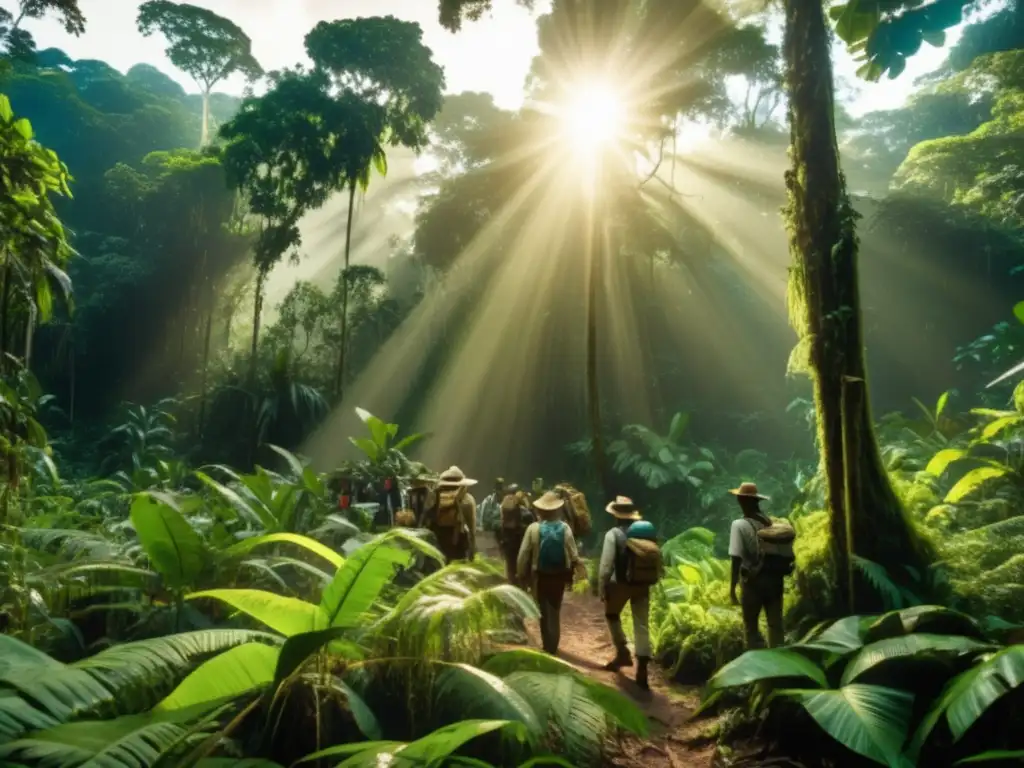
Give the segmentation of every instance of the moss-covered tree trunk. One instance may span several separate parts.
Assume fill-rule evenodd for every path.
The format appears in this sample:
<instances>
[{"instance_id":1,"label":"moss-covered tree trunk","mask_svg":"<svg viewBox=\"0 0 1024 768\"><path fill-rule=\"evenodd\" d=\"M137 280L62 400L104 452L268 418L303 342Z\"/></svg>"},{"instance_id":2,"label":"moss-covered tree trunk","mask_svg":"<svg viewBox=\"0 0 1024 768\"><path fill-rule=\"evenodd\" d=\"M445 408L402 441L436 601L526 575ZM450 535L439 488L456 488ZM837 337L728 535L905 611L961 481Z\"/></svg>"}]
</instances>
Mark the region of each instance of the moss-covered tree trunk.
<instances>
[{"instance_id":1,"label":"moss-covered tree trunk","mask_svg":"<svg viewBox=\"0 0 1024 768\"><path fill-rule=\"evenodd\" d=\"M833 74L830 56L830 35L821 0L785 0L784 58L789 97L792 167L787 173L788 207L786 213L793 263L790 284L790 315L800 340L796 354L802 356L813 378L821 461L826 480L835 562L839 583L837 608L860 612L880 609L879 597L856 577L852 561L855 555L881 564L898 581L906 572L904 565L921 566L928 554L912 528L891 485L877 449L866 387L866 373L858 283L856 216L850 204L840 164L834 124Z\"/></svg>"}]
</instances>

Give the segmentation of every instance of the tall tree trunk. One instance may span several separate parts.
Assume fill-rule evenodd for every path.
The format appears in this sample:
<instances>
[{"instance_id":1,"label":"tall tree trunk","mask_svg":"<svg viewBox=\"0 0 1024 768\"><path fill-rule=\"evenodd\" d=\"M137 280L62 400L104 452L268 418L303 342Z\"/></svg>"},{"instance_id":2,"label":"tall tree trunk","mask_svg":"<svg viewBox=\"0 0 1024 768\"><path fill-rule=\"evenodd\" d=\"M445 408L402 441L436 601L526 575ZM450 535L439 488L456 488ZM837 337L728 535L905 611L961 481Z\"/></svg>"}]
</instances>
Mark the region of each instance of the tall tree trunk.
<instances>
[{"instance_id":1,"label":"tall tree trunk","mask_svg":"<svg viewBox=\"0 0 1024 768\"><path fill-rule=\"evenodd\" d=\"M73 330L68 342L70 375L69 376L69 422L74 425L75 415L76 393L76 361Z\"/></svg>"},{"instance_id":2,"label":"tall tree trunk","mask_svg":"<svg viewBox=\"0 0 1024 768\"><path fill-rule=\"evenodd\" d=\"M678 125L678 115L673 120L672 151L672 158L670 178L670 182L671 194L675 194L675 177L677 153Z\"/></svg>"},{"instance_id":3,"label":"tall tree trunk","mask_svg":"<svg viewBox=\"0 0 1024 768\"><path fill-rule=\"evenodd\" d=\"M34 302L29 301L27 306L28 310L26 321L24 347L24 367L26 371L31 371L31 362L33 341L37 315L37 308Z\"/></svg>"},{"instance_id":4,"label":"tall tree trunk","mask_svg":"<svg viewBox=\"0 0 1024 768\"><path fill-rule=\"evenodd\" d=\"M349 186L349 203L347 219L346 236L344 260L344 270L342 274L342 296L341 335L338 361L335 384L335 396L337 401L341 401L344 391L344 380L348 333L348 323L347 312L349 291L348 286L348 270L350 262L350 253L356 185L353 181Z\"/></svg>"},{"instance_id":5,"label":"tall tree trunk","mask_svg":"<svg viewBox=\"0 0 1024 768\"><path fill-rule=\"evenodd\" d=\"M259 267L256 281L254 301L253 327L251 339L250 359L248 377L248 383L250 390L254 390L257 378L257 357L264 289L267 271Z\"/></svg>"},{"instance_id":6,"label":"tall tree trunk","mask_svg":"<svg viewBox=\"0 0 1024 768\"><path fill-rule=\"evenodd\" d=\"M232 325L236 308L234 299L232 299L225 311L224 324L222 330L222 345L225 350L230 349L232 334Z\"/></svg>"},{"instance_id":7,"label":"tall tree trunk","mask_svg":"<svg viewBox=\"0 0 1024 768\"><path fill-rule=\"evenodd\" d=\"M205 87L202 94L202 119L201 132L200 149L206 147L209 142L209 128L210 106L210 87Z\"/></svg>"},{"instance_id":8,"label":"tall tree trunk","mask_svg":"<svg viewBox=\"0 0 1024 768\"><path fill-rule=\"evenodd\" d=\"M603 260L605 256L601 228L604 217L593 215L586 225L590 229L589 265L587 305L586 354L586 382L588 409L593 449L592 454L595 467L602 490L606 499L611 500L615 497L603 441L603 429L599 386L597 353L598 345L598 301L603 284ZM596 214L596 210L591 209L591 214Z\"/></svg>"},{"instance_id":9,"label":"tall tree trunk","mask_svg":"<svg viewBox=\"0 0 1024 768\"><path fill-rule=\"evenodd\" d=\"M258 347L265 283L269 271L258 266L254 300L253 330L251 340L250 360L247 386L251 399L252 409L248 448L248 466L254 466L259 440L259 417L260 407L257 386Z\"/></svg>"},{"instance_id":10,"label":"tall tree trunk","mask_svg":"<svg viewBox=\"0 0 1024 768\"><path fill-rule=\"evenodd\" d=\"M208 376L213 320L213 303L211 302L207 309L204 338L203 355L201 374L201 387L200 404L197 427L197 434L201 437L204 432L208 393Z\"/></svg>"},{"instance_id":11,"label":"tall tree trunk","mask_svg":"<svg viewBox=\"0 0 1024 768\"><path fill-rule=\"evenodd\" d=\"M0 371L6 370L6 354L8 350L9 328L9 319L11 307L12 280L9 260L10 256L5 254L2 272L2 286L0 286Z\"/></svg>"},{"instance_id":12,"label":"tall tree trunk","mask_svg":"<svg viewBox=\"0 0 1024 768\"><path fill-rule=\"evenodd\" d=\"M207 401L207 387L212 328L212 320L215 303L215 294L212 280L208 272L209 249L204 247L199 273L201 299L196 311L197 324L203 333L201 366L201 382L200 403L196 427L196 435L200 437L203 433Z\"/></svg>"},{"instance_id":13,"label":"tall tree trunk","mask_svg":"<svg viewBox=\"0 0 1024 768\"><path fill-rule=\"evenodd\" d=\"M787 220L793 264L790 285L790 319L800 339L794 355L803 355L813 380L821 463L826 482L834 561L840 585L837 596L839 610L861 612L881 609L879 598L861 579L853 580L852 555L867 559L888 568L892 577L899 579L905 565L920 566L930 555L914 532L891 485L877 449L867 392L857 265L856 215L850 204L840 164L834 124L834 96L829 31L820 0L785 0L784 58L788 85L792 168L785 174L788 193Z\"/></svg>"}]
</instances>

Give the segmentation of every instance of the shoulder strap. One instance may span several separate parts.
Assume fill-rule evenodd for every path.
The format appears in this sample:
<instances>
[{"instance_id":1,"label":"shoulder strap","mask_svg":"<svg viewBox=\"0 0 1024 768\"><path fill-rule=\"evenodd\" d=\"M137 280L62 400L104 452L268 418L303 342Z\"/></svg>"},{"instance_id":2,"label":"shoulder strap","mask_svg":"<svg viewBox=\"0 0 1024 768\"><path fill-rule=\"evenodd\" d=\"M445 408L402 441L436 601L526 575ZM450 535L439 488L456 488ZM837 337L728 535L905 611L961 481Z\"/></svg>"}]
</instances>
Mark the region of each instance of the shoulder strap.
<instances>
[{"instance_id":1,"label":"shoulder strap","mask_svg":"<svg viewBox=\"0 0 1024 768\"><path fill-rule=\"evenodd\" d=\"M618 554L622 554L626 550L628 543L628 537L625 531L620 526L616 526L613 530L616 543L616 550Z\"/></svg>"},{"instance_id":2,"label":"shoulder strap","mask_svg":"<svg viewBox=\"0 0 1024 768\"><path fill-rule=\"evenodd\" d=\"M752 518L745 518L750 525L754 541L754 554L757 559L760 560L762 550L761 545L761 540L759 535L759 530L754 523Z\"/></svg>"}]
</instances>

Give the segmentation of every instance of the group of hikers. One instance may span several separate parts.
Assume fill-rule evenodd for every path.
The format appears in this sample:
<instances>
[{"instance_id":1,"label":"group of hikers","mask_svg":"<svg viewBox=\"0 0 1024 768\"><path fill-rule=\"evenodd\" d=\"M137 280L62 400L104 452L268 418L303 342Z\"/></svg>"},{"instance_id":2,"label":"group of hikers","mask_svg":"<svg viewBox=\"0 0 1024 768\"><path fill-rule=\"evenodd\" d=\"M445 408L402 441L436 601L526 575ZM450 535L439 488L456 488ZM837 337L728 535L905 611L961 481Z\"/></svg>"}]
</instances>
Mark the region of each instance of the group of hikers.
<instances>
[{"instance_id":1,"label":"group of hikers","mask_svg":"<svg viewBox=\"0 0 1024 768\"><path fill-rule=\"evenodd\" d=\"M555 656L559 649L563 597L575 581L589 580L578 541L590 532L592 523L585 496L567 483L545 491L541 481L535 481L531 493L498 477L492 493L478 506L469 489L478 484L454 465L435 478L423 471L410 478L402 507L393 517L393 525L430 529L447 561L471 560L477 555L477 530L494 530L509 582L531 592L539 607L541 640L544 651ZM636 682L641 689L649 689L648 669L652 653L649 630L650 591L663 574L662 554L654 524L644 519L632 500L621 495L604 507L615 522L603 537L595 581L616 655L603 668L614 672L635 664L620 617L627 604L631 610L636 661ZM746 644L753 649L764 645L758 626L761 613L766 617L769 648L784 643L782 609L785 577L793 571L793 529L786 521L773 521L761 511L760 502L766 499L752 482L745 482L729 492L737 498L742 516L731 525L729 551L732 564L730 594L733 604L741 606Z\"/></svg>"}]
</instances>

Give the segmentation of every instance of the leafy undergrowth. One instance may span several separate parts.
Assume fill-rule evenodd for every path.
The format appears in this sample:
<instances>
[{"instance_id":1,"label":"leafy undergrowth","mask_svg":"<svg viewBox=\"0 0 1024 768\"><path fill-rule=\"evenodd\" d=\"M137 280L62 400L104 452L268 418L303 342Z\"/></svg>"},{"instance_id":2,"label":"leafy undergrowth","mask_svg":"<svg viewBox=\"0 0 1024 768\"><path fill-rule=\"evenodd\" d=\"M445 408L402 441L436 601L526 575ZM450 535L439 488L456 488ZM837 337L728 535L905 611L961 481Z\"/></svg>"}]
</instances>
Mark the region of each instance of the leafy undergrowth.
<instances>
[{"instance_id":1,"label":"leafy undergrowth","mask_svg":"<svg viewBox=\"0 0 1024 768\"><path fill-rule=\"evenodd\" d=\"M920 605L937 598L991 626L1011 629L1024 622L1024 402L1024 388L1017 387L1011 410L974 409L965 416L951 416L947 394L931 409L917 403L925 417L912 420L898 414L885 417L879 427L884 457L895 487L919 532L933 543L940 559L928 572L920 573L897 564L880 564L854 557L854 564L867 587L875 589L890 610ZM728 593L729 562L715 555L720 550L711 531L694 527L669 540L662 548L668 570L652 606L652 623L658 656L684 681L700 682L743 651L739 611L730 605ZM798 569L786 585L786 624L791 638L800 636L823 616L834 615L835 580L830 567L828 515L821 510L821 478L815 476L806 481L801 502L790 510L790 519L798 533L795 549Z\"/></svg>"},{"instance_id":2,"label":"leafy undergrowth","mask_svg":"<svg viewBox=\"0 0 1024 768\"><path fill-rule=\"evenodd\" d=\"M720 705L727 691L742 690L750 713L760 724L761 755L780 753L810 764L913 766L937 766L1018 761L1024 757L1024 733L1011 726L1024 699L1024 645L1008 645L964 614L937 606L920 606L877 616L853 616L818 626L796 643L781 649L749 651L717 672L710 682L703 706L706 710Z\"/></svg>"},{"instance_id":3,"label":"leafy undergrowth","mask_svg":"<svg viewBox=\"0 0 1024 768\"><path fill-rule=\"evenodd\" d=\"M328 511L324 482L289 455L292 472L284 476L264 470L221 483L203 472L200 493L157 491L131 494L127 517L78 518L81 528L45 527L39 515L5 529L1 550L11 577L5 591L14 621L0 641L0 761L12 766L214 766L252 759L260 766L310 764L364 765L392 756L400 765L453 754L451 765L513 765L587 765L599 763L608 739L620 731L647 734L645 717L627 697L544 655L523 649L494 653L508 637L522 637L524 622L537 616L536 605L486 561L449 565L421 533L397 529L375 537L360 532L357 524ZM303 527L320 537L342 536L341 551L293 528Z\"/></svg>"}]
</instances>

